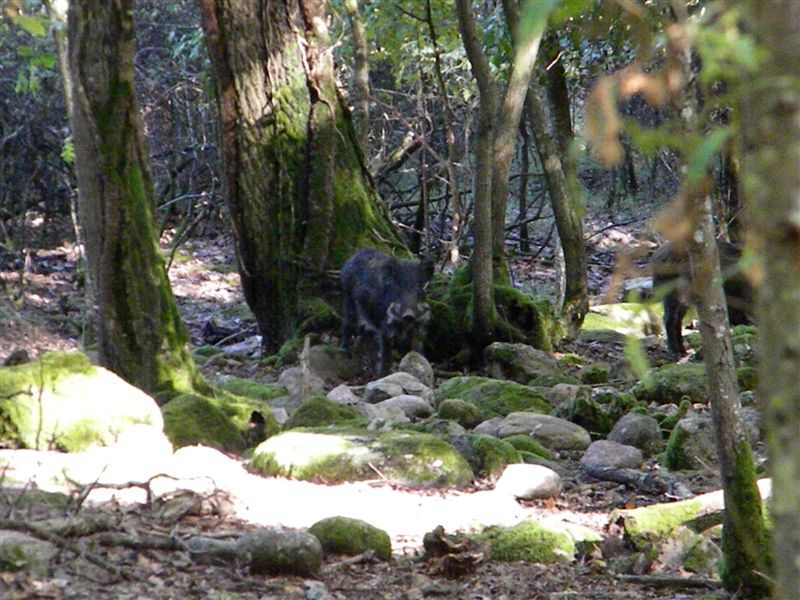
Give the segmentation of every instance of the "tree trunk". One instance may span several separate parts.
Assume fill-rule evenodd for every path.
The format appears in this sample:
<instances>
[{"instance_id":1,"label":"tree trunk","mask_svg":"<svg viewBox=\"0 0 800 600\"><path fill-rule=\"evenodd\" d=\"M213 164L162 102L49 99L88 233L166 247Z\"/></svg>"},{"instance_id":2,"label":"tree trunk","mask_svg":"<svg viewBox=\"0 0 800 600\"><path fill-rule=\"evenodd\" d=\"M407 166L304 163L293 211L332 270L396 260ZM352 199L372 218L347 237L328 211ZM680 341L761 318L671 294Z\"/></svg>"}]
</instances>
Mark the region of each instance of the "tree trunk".
<instances>
[{"instance_id":1,"label":"tree trunk","mask_svg":"<svg viewBox=\"0 0 800 600\"><path fill-rule=\"evenodd\" d=\"M527 218L528 204L528 189L530 162L530 138L524 121L520 123L520 134L522 138L520 165L521 170L518 191L519 201L518 205L519 219L519 248L521 252L530 252L530 246L528 232L528 222Z\"/></svg>"},{"instance_id":2,"label":"tree trunk","mask_svg":"<svg viewBox=\"0 0 800 600\"><path fill-rule=\"evenodd\" d=\"M221 130L222 175L235 233L240 276L247 301L256 318L265 352L274 352L293 332L299 297L318 294L323 270L340 267L357 247L367 246L406 251L372 182L347 108L336 84L326 22L325 3L318 0L199 0L208 49L215 74Z\"/></svg>"},{"instance_id":3,"label":"tree trunk","mask_svg":"<svg viewBox=\"0 0 800 600\"><path fill-rule=\"evenodd\" d=\"M688 241L693 296L699 318L708 395L715 435L726 509L723 519L722 546L724 561L721 576L725 589L741 593L747 598L761 598L769 593L769 584L765 576L769 564L765 557L765 533L760 495L756 484L755 467L749 442L741 424L739 394L733 354L727 306L723 285L710 198L706 182L687 180L684 184L691 212L697 220L694 233ZM695 87L698 78L692 69L691 47L676 44L672 49L687 83L678 107L689 131L697 131L698 105ZM686 27L686 16L679 13L680 25Z\"/></svg>"},{"instance_id":4,"label":"tree trunk","mask_svg":"<svg viewBox=\"0 0 800 600\"><path fill-rule=\"evenodd\" d=\"M502 0L508 28L512 36L513 60L508 82L497 119L492 165L492 225L493 255L495 276L502 281L508 281L505 247L505 217L509 187L509 174L514 153L520 121L531 76L546 23L546 18L540 19L535 23L535 27L527 27L521 31L517 0ZM526 11L531 8L525 5Z\"/></svg>"},{"instance_id":5,"label":"tree trunk","mask_svg":"<svg viewBox=\"0 0 800 600\"><path fill-rule=\"evenodd\" d=\"M363 150L367 151L369 132L369 98L370 94L368 56L365 27L359 11L357 0L344 0L344 8L347 13L353 37L354 59L353 83L354 95L353 102L355 109L353 117L357 136Z\"/></svg>"},{"instance_id":6,"label":"tree trunk","mask_svg":"<svg viewBox=\"0 0 800 600\"><path fill-rule=\"evenodd\" d=\"M68 20L70 65L73 87L73 129L76 167L80 194L80 216L85 235L87 256L99 311L99 357L101 363L135 386L164 398L189 389L207 389L190 356L188 335L180 319L158 248L153 218L154 197L134 87L134 47L133 0L72 0Z\"/></svg>"},{"instance_id":7,"label":"tree trunk","mask_svg":"<svg viewBox=\"0 0 800 600\"><path fill-rule=\"evenodd\" d=\"M561 323L567 338L574 339L579 333L585 316L589 308L587 274L587 261L582 228L582 218L576 200L570 192L566 176L559 155L558 148L549 134L545 111L540 98L539 84L533 77L527 93L527 105L530 122L543 167L551 203L564 257L564 299L559 311Z\"/></svg>"},{"instance_id":8,"label":"tree trunk","mask_svg":"<svg viewBox=\"0 0 800 600\"><path fill-rule=\"evenodd\" d=\"M746 74L742 105L743 162L747 215L752 227L752 243L759 256L762 273L757 306L760 346L760 396L763 403L773 485L770 513L774 525L775 599L782 600L796 599L800 583L800 432L800 316L800 241L798 217L800 213L800 93L800 36L800 4L793 0L772 1L750 0L746 3L750 26L762 48L769 50L769 56L758 66L759 72Z\"/></svg>"},{"instance_id":9,"label":"tree trunk","mask_svg":"<svg viewBox=\"0 0 800 600\"><path fill-rule=\"evenodd\" d=\"M469 0L455 0L461 36L479 91L479 117L475 145L474 218L473 224L474 246L471 259L473 302L473 332L477 345L482 346L493 338L496 319L496 311L493 294L492 251L492 152L495 133L496 94L489 64L483 52Z\"/></svg>"}]
</instances>

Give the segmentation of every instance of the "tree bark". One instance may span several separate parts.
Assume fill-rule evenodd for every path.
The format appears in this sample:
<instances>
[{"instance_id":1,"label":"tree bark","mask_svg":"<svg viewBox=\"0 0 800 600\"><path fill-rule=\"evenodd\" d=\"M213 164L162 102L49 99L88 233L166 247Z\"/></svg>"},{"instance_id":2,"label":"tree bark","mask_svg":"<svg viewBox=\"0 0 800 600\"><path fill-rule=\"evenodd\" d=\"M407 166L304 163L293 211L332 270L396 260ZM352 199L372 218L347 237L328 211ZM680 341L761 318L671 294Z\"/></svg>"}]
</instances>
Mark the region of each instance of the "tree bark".
<instances>
[{"instance_id":1,"label":"tree bark","mask_svg":"<svg viewBox=\"0 0 800 600\"><path fill-rule=\"evenodd\" d=\"M750 26L760 44L769 54L756 73L746 74L742 97L743 177L747 215L751 228L751 240L758 257L762 276L757 301L757 318L761 350L760 365L760 396L763 403L773 485L770 513L773 522L775 599L782 600L796 598L800 583L800 436L800 270L797 265L800 254L800 94L800 36L800 4L793 0L749 0L745 5Z\"/></svg>"},{"instance_id":2,"label":"tree bark","mask_svg":"<svg viewBox=\"0 0 800 600\"><path fill-rule=\"evenodd\" d=\"M245 297L258 322L264 352L274 352L293 332L299 297L319 294L319 281L324 270L340 267L356 248L367 246L408 252L391 223L388 211L377 194L348 111L336 83L326 22L325 3L320 0L199 0L208 49L215 74L220 122L224 186L234 227L240 273Z\"/></svg>"},{"instance_id":3,"label":"tree bark","mask_svg":"<svg viewBox=\"0 0 800 600\"><path fill-rule=\"evenodd\" d=\"M529 119L543 167L557 229L564 255L564 296L559 312L559 319L567 339L574 339L579 333L585 316L589 309L587 274L587 260L582 228L582 219L577 201L570 192L567 179L559 155L558 148L549 134L545 110L541 101L539 84L533 77L527 93L527 103Z\"/></svg>"},{"instance_id":4,"label":"tree bark","mask_svg":"<svg viewBox=\"0 0 800 600\"><path fill-rule=\"evenodd\" d=\"M502 281L508 281L505 247L505 218L509 188L509 175L519 127L526 96L539 47L546 24L546 19L540 19L535 28L528 28L524 31L520 31L519 9L516 0L502 0L507 25L512 37L513 59L509 80L498 115L492 163L492 232L494 269L495 275Z\"/></svg>"},{"instance_id":5,"label":"tree bark","mask_svg":"<svg viewBox=\"0 0 800 600\"><path fill-rule=\"evenodd\" d=\"M344 8L347 13L353 37L354 59L353 84L354 94L354 124L357 136L362 148L366 152L368 144L369 132L369 99L370 95L368 53L365 28L359 9L357 0L344 0Z\"/></svg>"},{"instance_id":6,"label":"tree bark","mask_svg":"<svg viewBox=\"0 0 800 600\"><path fill-rule=\"evenodd\" d=\"M133 0L74 0L70 4L68 23L69 62L73 86L72 128L74 137L75 162L80 192L80 217L84 229L88 262L94 286L99 316L98 331L100 363L141 389L165 399L181 391L208 389L196 369L190 354L188 335L180 319L159 251L153 219L154 197L134 86L134 47Z\"/></svg>"},{"instance_id":7,"label":"tree bark","mask_svg":"<svg viewBox=\"0 0 800 600\"><path fill-rule=\"evenodd\" d=\"M474 217L473 223L474 245L471 259L473 302L473 333L478 345L483 345L493 338L496 319L496 311L493 294L492 251L492 153L494 144L497 97L488 61L483 51L469 0L455 0L460 33L480 93L477 134L475 142Z\"/></svg>"},{"instance_id":8,"label":"tree bark","mask_svg":"<svg viewBox=\"0 0 800 600\"><path fill-rule=\"evenodd\" d=\"M688 243L693 298L698 312L708 394L714 428L726 509L723 518L722 547L725 560L720 576L727 591L742 593L746 598L760 598L769 594L769 584L764 575L769 569L765 557L766 541L760 496L756 482L754 462L749 442L741 423L739 393L733 354L727 305L724 291L710 197L705 180L687 181L683 185L691 212L696 218L695 230ZM695 86L697 81L692 65L691 55L692 49L677 36L671 40L672 51L686 83L678 106L688 131L697 131L699 110ZM679 14L679 26L686 27L685 15Z\"/></svg>"}]
</instances>

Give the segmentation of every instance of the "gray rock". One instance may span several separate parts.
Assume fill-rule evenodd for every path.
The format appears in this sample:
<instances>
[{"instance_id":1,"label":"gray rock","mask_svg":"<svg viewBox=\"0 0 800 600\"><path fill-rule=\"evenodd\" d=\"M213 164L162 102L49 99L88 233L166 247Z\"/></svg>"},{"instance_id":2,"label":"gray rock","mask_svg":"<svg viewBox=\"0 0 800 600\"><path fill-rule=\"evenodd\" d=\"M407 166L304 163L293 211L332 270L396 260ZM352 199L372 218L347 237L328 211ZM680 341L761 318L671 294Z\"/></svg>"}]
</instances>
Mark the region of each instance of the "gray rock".
<instances>
[{"instance_id":1,"label":"gray rock","mask_svg":"<svg viewBox=\"0 0 800 600\"><path fill-rule=\"evenodd\" d=\"M562 487L561 478L556 472L544 466L531 464L511 464L506 466L495 486L496 492L513 496L517 498L527 500L539 498L547 498L557 496L560 492Z\"/></svg>"},{"instance_id":2,"label":"gray rock","mask_svg":"<svg viewBox=\"0 0 800 600\"><path fill-rule=\"evenodd\" d=\"M388 423L409 423L410 420L401 407L394 405L385 405L381 406L382 403L372 404L363 403L356 406L363 415L371 421L368 427L370 431L378 430Z\"/></svg>"},{"instance_id":3,"label":"gray rock","mask_svg":"<svg viewBox=\"0 0 800 600\"><path fill-rule=\"evenodd\" d=\"M669 464L668 468L714 468L718 463L717 451L712 416L708 413L702 414L689 414L678 422L672 432L669 443L670 449L669 453L673 458L678 457L678 464ZM743 407L740 413L742 425L751 445L756 443L760 436L759 424L760 418L758 411L750 407Z\"/></svg>"},{"instance_id":4,"label":"gray rock","mask_svg":"<svg viewBox=\"0 0 800 600\"><path fill-rule=\"evenodd\" d=\"M269 409L271 414L272 414L278 424L282 426L285 424L289 417L288 412L285 407L270 407Z\"/></svg>"},{"instance_id":5,"label":"gray rock","mask_svg":"<svg viewBox=\"0 0 800 600\"><path fill-rule=\"evenodd\" d=\"M364 398L364 402L373 404L395 396L406 394L419 396L428 402L432 402L433 396L433 391L414 376L405 372L398 372L368 383L365 390Z\"/></svg>"},{"instance_id":6,"label":"gray rock","mask_svg":"<svg viewBox=\"0 0 800 600\"><path fill-rule=\"evenodd\" d=\"M343 405L357 405L360 401L359 397L354 393L348 385L344 384L341 384L329 391L326 397L331 401Z\"/></svg>"},{"instance_id":7,"label":"gray rock","mask_svg":"<svg viewBox=\"0 0 800 600\"><path fill-rule=\"evenodd\" d=\"M303 375L301 367L289 367L281 372L278 379L279 384L285 386L293 397L298 397L301 391L303 380ZM305 382L306 386L306 392L309 394L318 391L324 391L326 385L323 379L311 373L307 378Z\"/></svg>"},{"instance_id":8,"label":"gray rock","mask_svg":"<svg viewBox=\"0 0 800 600\"><path fill-rule=\"evenodd\" d=\"M516 344L501 342L494 342L484 349L483 356L487 370L494 379L509 379L521 383L526 383L539 376L561 374L561 369L557 360L549 353L524 344Z\"/></svg>"},{"instance_id":9,"label":"gray rock","mask_svg":"<svg viewBox=\"0 0 800 600\"><path fill-rule=\"evenodd\" d=\"M321 379L334 382L351 379L357 375L361 369L359 361L342 349L326 344L321 344L309 347L307 359L310 371Z\"/></svg>"},{"instance_id":10,"label":"gray rock","mask_svg":"<svg viewBox=\"0 0 800 600\"><path fill-rule=\"evenodd\" d=\"M35 577L47 577L51 560L58 551L57 547L53 544L24 533L11 530L0 530L0 571L16 571L23 570Z\"/></svg>"},{"instance_id":11,"label":"gray rock","mask_svg":"<svg viewBox=\"0 0 800 600\"><path fill-rule=\"evenodd\" d=\"M656 419L648 415L632 412L620 418L609 433L607 439L618 443L639 448L647 456L651 456L661 451L663 446L663 441L659 424Z\"/></svg>"},{"instance_id":12,"label":"gray rock","mask_svg":"<svg viewBox=\"0 0 800 600\"><path fill-rule=\"evenodd\" d=\"M643 461L643 455L640 449L634 447L607 440L599 440L592 443L585 452L580 461L584 468L589 471L606 468L636 468L640 467Z\"/></svg>"},{"instance_id":13,"label":"gray rock","mask_svg":"<svg viewBox=\"0 0 800 600\"><path fill-rule=\"evenodd\" d=\"M411 351L404 356L400 362L398 370L412 375L429 388L433 388L434 380L434 374L433 369L430 363L424 356L417 352Z\"/></svg>"},{"instance_id":14,"label":"gray rock","mask_svg":"<svg viewBox=\"0 0 800 600\"><path fill-rule=\"evenodd\" d=\"M429 403L419 396L406 394L402 394L380 402L373 406L378 408L391 407L399 408L406 416L412 419L419 419L428 417L433 414L433 408Z\"/></svg>"},{"instance_id":15,"label":"gray rock","mask_svg":"<svg viewBox=\"0 0 800 600\"><path fill-rule=\"evenodd\" d=\"M498 433L500 425L505 419L502 417L494 417L485 421L484 421L475 427L473 431L476 434L493 436L498 437Z\"/></svg>"},{"instance_id":16,"label":"gray rock","mask_svg":"<svg viewBox=\"0 0 800 600\"><path fill-rule=\"evenodd\" d=\"M239 563L247 566L252 573L261 574L291 574L307 577L314 577L319 573L323 558L323 551L319 540L309 533L273 528L264 528L256 531L246 533L238 540L237 549Z\"/></svg>"},{"instance_id":17,"label":"gray rock","mask_svg":"<svg viewBox=\"0 0 800 600\"><path fill-rule=\"evenodd\" d=\"M580 426L561 418L529 412L514 412L505 417L498 427L497 437L503 438L518 434L530 435L547 448L557 450L585 450L591 443L590 434Z\"/></svg>"}]
</instances>

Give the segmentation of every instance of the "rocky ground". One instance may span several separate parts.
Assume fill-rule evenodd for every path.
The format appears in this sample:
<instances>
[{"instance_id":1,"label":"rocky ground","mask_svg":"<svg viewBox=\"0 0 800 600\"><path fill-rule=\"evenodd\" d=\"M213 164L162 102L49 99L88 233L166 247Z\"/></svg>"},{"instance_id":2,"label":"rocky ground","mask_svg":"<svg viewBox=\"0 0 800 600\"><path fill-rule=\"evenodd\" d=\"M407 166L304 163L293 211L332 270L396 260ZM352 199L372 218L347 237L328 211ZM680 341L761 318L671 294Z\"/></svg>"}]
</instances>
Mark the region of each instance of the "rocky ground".
<instances>
[{"instance_id":1,"label":"rocky ground","mask_svg":"<svg viewBox=\"0 0 800 600\"><path fill-rule=\"evenodd\" d=\"M0 526L25 530L25 523L46 518L104 522L86 543L60 545L53 572L0 572L0 597L7 598L115 597L120 598L395 598L547 599L556 598L621 599L726 597L712 582L694 577L670 565L656 563L624 576L611 573L602 554L574 562L543 565L491 562L476 549L477 559L458 576L447 576L440 564L425 557L420 546L422 534L441 523L448 532L468 528L470 523L556 517L593 528L614 538L607 526L609 510L669 500L664 496L643 493L619 484L594 480L574 469L574 476L565 478L565 491L556 499L520 502L490 495L491 482L479 481L465 489L442 491L404 489L378 480L338 486L261 477L245 472L237 458L220 456L226 472L241 475L215 480L215 491L190 492L198 508L165 519L163 503L148 500L147 489L140 486L74 491L70 504L52 503L46 495L25 493L5 487L0 490ZM150 534L190 535L200 533L226 539L262 525L305 527L331 512L359 516L390 532L395 555L389 564L364 557L353 559L329 558L318 579L253 575L227 565L197 565L181 550L154 549L141 542ZM47 350L81 347L82 296L78 282L75 248L67 245L29 251L25 257L0 253L0 362L21 348L34 357ZM195 345L205 343L211 316L229 327L241 319L243 302L228 238L196 241L177 254L169 272L175 294ZM230 341L242 343L240 354L206 364L204 374L211 382L228 375L270 382L278 375L258 362L241 357L253 346L253 338L245 334ZM612 246L630 242L629 234L610 229L597 238L591 262L591 286L598 297L606 290L613 264ZM536 259L527 258L513 262L517 283L525 288L552 284L553 274ZM622 357L622 343L593 340L576 343L565 349L611 363ZM16 476L27 471L31 480L63 459L46 453L20 454L17 459ZM687 483L695 493L710 490L717 484L713 477L699 476ZM129 535L125 543L100 535L110 530ZM664 362L663 349L650 348L651 362ZM25 492L37 489L33 482Z\"/></svg>"}]
</instances>

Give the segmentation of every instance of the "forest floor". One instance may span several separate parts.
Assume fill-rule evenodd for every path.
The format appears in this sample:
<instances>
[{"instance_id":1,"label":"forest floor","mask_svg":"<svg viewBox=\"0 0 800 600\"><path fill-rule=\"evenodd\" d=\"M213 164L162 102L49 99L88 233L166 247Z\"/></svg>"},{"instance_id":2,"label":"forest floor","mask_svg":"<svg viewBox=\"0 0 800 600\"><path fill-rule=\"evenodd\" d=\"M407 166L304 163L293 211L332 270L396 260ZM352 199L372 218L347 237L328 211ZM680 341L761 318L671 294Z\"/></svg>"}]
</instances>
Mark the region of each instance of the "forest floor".
<instances>
[{"instance_id":1,"label":"forest floor","mask_svg":"<svg viewBox=\"0 0 800 600\"><path fill-rule=\"evenodd\" d=\"M65 546L57 557L55 570L46 576L0 572L0 596L5 600L21 598L307 598L311 599L436 598L491 599L575 599L728 598L713 582L700 581L667 565L651 564L636 577L611 574L602 558L547 565L482 561L460 577L447 577L422 555L418 514L445 514L465 498L491 490L491 483L478 481L470 489L440 491L404 489L381 482L346 485L361 492L346 500L355 511L362 501L364 514L390 515L395 555L391 563L329 559L318 579L254 576L223 565L198 565L180 551L144 549L135 545L87 546L79 559ZM33 358L44 351L80 348L83 292L78 283L75 247L60 245L32 249L24 256L0 251L0 365L14 350L25 349ZM169 270L173 290L195 346L205 342L206 323L225 314L228 325L238 319L244 304L229 237L195 240L181 248ZM529 516L558 516L603 530L610 510L670 500L581 476L576 467L576 476L565 481L565 492L555 501L520 502L510 511ZM600 304L614 268L615 249L642 241L643 223L619 229L594 223L590 260L590 292ZM82 518L112 518L129 534L163 530L158 521L158 507L152 503L126 502L122 493L102 503L81 502L78 512ZM265 480L259 492L266 499L282 498L287 510L308 511L311 504L331 509L344 487L277 480ZM214 512L182 517L180 533L200 532L222 538L264 525L218 507ZM0 472L0 522L64 517L64 508L25 498L3 485ZM553 289L555 278L551 261L529 256L513 258L512 267L517 284L524 288ZM203 369L210 382L229 375L273 382L278 375L257 362L234 357ZM622 356L621 343L581 342L564 349L611 363ZM716 487L715 477L700 477L688 483L696 494ZM110 578L108 569L86 561L93 555L118 568L118 577ZM316 520L306 513L282 521L309 525ZM665 362L664 351L651 350L653 363ZM293 502L298 494L308 495L307 502ZM464 515L465 528L476 515ZM241 348L252 347L252 341L244 340Z\"/></svg>"}]
</instances>

